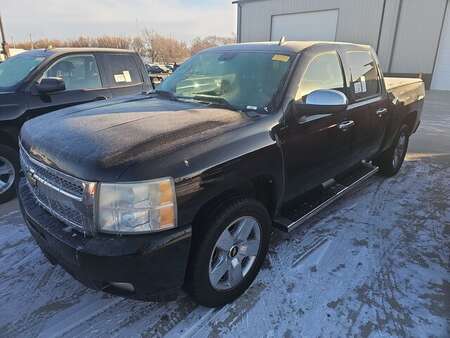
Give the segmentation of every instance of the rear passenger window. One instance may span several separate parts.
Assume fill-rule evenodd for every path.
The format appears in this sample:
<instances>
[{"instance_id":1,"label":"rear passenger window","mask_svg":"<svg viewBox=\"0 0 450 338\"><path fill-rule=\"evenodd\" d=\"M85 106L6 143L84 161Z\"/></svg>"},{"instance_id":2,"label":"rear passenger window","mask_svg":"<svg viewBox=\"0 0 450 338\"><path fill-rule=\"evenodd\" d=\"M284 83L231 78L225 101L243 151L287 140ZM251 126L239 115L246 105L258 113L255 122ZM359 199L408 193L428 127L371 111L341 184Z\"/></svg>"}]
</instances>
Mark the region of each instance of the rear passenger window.
<instances>
[{"instance_id":1,"label":"rear passenger window","mask_svg":"<svg viewBox=\"0 0 450 338\"><path fill-rule=\"evenodd\" d=\"M313 91L321 89L332 89L344 92L344 82L341 65L337 53L333 51L334 52L325 52L314 57L310 62L300 82L298 91L295 98L297 100L304 100L305 96Z\"/></svg>"},{"instance_id":2,"label":"rear passenger window","mask_svg":"<svg viewBox=\"0 0 450 338\"><path fill-rule=\"evenodd\" d=\"M131 55L121 54L107 54L103 57L108 68L107 76L109 77L109 80L113 87L118 87L136 84L139 84L143 82L137 65L135 61Z\"/></svg>"},{"instance_id":3,"label":"rear passenger window","mask_svg":"<svg viewBox=\"0 0 450 338\"><path fill-rule=\"evenodd\" d=\"M375 61L370 53L366 51L349 51L346 53L348 62L350 66L351 76L351 91L356 100L358 100L374 96L380 92L380 83Z\"/></svg>"}]
</instances>

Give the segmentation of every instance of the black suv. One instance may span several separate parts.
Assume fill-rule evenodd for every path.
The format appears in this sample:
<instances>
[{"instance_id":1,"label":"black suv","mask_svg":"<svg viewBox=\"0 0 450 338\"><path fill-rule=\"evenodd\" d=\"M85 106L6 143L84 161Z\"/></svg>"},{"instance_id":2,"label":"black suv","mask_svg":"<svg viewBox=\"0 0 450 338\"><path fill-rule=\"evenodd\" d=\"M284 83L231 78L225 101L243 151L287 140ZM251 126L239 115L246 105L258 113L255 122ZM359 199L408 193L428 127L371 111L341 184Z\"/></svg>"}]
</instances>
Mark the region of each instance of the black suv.
<instances>
[{"instance_id":1,"label":"black suv","mask_svg":"<svg viewBox=\"0 0 450 338\"><path fill-rule=\"evenodd\" d=\"M19 163L17 138L21 127L24 122L36 116L70 106L88 102L103 100L119 96L132 95L149 91L152 87L145 68L139 56L131 51L114 49L70 48L59 49L41 49L29 51L12 57L0 64L0 203L13 198L18 177Z\"/></svg>"}]
</instances>

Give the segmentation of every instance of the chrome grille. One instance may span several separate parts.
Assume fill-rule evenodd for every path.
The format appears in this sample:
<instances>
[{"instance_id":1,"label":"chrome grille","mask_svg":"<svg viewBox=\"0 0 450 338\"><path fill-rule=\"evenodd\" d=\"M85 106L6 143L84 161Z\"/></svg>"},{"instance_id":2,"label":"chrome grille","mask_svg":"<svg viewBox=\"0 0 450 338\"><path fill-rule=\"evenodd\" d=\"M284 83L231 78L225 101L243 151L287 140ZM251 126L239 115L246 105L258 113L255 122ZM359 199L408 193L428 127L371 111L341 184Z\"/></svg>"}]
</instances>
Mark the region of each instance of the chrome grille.
<instances>
[{"instance_id":1,"label":"chrome grille","mask_svg":"<svg viewBox=\"0 0 450 338\"><path fill-rule=\"evenodd\" d=\"M39 205L66 224L84 232L93 232L93 196L86 193L86 187L93 183L87 182L63 173L48 166L34 159L21 147L20 152L21 165L26 177L27 182Z\"/></svg>"},{"instance_id":2,"label":"chrome grille","mask_svg":"<svg viewBox=\"0 0 450 338\"><path fill-rule=\"evenodd\" d=\"M37 165L30 163L38 176L42 178L48 182L64 191L69 193L81 199L83 195L83 191L84 189L82 183L79 181L77 182L73 179L64 178L56 174L49 170Z\"/></svg>"},{"instance_id":3,"label":"chrome grille","mask_svg":"<svg viewBox=\"0 0 450 338\"><path fill-rule=\"evenodd\" d=\"M22 148L21 151L21 161L22 167L25 171L25 167L29 170L31 169L36 175L38 177L61 190L61 191L66 193L80 200L82 199L84 190L83 181L73 177L65 174L47 166L35 160Z\"/></svg>"}]
</instances>

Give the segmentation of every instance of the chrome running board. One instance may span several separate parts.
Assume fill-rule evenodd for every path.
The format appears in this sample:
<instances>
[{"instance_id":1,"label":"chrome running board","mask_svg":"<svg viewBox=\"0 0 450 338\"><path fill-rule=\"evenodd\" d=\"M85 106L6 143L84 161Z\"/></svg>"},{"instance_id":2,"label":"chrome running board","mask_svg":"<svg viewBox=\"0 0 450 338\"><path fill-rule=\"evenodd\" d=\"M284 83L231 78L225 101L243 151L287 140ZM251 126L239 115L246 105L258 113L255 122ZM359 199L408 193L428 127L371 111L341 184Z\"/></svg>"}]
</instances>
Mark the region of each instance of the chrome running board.
<instances>
[{"instance_id":1,"label":"chrome running board","mask_svg":"<svg viewBox=\"0 0 450 338\"><path fill-rule=\"evenodd\" d=\"M355 188L369 179L373 175L378 172L379 168L369 163L361 163L363 164L346 175L340 178L336 178L334 183L332 185L326 184L321 186L319 191L315 191L311 193L311 198L309 198L308 193L299 199L299 207L292 207L284 216L281 212L281 216L276 218L274 222L274 226L285 232L290 232L317 214L322 210Z\"/></svg>"}]
</instances>

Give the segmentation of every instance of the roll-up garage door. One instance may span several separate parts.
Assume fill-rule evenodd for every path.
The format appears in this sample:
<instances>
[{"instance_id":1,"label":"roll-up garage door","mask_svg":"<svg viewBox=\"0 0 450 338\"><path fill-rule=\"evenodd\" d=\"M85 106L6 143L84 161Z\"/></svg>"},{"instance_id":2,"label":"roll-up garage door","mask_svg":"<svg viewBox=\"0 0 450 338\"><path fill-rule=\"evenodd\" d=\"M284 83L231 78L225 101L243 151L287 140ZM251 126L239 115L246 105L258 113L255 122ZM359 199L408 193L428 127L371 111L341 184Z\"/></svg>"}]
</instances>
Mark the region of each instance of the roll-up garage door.
<instances>
[{"instance_id":1,"label":"roll-up garage door","mask_svg":"<svg viewBox=\"0 0 450 338\"><path fill-rule=\"evenodd\" d=\"M274 40L279 40L283 35L289 40L316 40L335 41L339 12L336 8L335 10L330 10L309 12L286 14L276 15L272 16L271 39Z\"/></svg>"}]
</instances>

